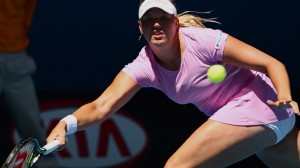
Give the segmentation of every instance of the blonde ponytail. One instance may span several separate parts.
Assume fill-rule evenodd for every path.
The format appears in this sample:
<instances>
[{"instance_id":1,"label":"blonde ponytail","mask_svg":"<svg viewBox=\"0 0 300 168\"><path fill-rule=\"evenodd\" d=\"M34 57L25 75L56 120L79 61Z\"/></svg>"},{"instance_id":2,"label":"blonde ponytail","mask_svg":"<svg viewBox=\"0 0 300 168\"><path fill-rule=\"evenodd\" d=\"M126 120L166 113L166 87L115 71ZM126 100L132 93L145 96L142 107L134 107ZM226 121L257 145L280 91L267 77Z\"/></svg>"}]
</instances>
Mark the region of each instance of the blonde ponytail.
<instances>
[{"instance_id":1,"label":"blonde ponytail","mask_svg":"<svg viewBox=\"0 0 300 168\"><path fill-rule=\"evenodd\" d=\"M190 14L191 13L201 13L201 12L191 11L187 11L182 13L177 16L179 20L180 27L189 27L193 26L194 27L199 27L203 28L207 27L203 24L208 22L215 23L219 24L221 23L215 20L217 18L210 18L208 19L200 17L196 15ZM209 12L202 12L204 13L211 13Z\"/></svg>"}]
</instances>

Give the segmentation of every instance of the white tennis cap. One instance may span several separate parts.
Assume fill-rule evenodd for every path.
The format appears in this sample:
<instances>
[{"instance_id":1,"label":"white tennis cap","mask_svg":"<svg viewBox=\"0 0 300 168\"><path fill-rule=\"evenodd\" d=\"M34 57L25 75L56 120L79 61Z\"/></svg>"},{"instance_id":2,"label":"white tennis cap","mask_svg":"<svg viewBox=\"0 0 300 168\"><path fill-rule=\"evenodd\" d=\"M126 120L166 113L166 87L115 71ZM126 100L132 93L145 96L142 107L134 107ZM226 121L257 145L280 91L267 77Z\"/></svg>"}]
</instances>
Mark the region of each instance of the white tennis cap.
<instances>
[{"instance_id":1,"label":"white tennis cap","mask_svg":"<svg viewBox=\"0 0 300 168\"><path fill-rule=\"evenodd\" d=\"M175 16L177 15L177 11L174 5L168 0L145 0L141 5L139 9L139 19L143 18L142 17L149 9L154 8L159 8L170 14L173 14Z\"/></svg>"}]
</instances>

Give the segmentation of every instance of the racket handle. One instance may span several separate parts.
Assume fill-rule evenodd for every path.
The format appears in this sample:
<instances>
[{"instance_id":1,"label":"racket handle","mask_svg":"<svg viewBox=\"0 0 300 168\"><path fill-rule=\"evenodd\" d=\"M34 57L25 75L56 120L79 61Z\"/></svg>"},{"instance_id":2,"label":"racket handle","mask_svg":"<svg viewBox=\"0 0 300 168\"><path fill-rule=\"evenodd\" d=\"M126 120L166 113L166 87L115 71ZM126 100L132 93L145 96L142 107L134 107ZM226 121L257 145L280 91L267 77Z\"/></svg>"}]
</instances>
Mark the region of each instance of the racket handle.
<instances>
[{"instance_id":1,"label":"racket handle","mask_svg":"<svg viewBox=\"0 0 300 168\"><path fill-rule=\"evenodd\" d=\"M45 152L44 150L43 155L46 155L54 151L59 148L59 145L60 141L59 140L55 140L49 143L44 146L43 145L43 149L45 149Z\"/></svg>"}]
</instances>

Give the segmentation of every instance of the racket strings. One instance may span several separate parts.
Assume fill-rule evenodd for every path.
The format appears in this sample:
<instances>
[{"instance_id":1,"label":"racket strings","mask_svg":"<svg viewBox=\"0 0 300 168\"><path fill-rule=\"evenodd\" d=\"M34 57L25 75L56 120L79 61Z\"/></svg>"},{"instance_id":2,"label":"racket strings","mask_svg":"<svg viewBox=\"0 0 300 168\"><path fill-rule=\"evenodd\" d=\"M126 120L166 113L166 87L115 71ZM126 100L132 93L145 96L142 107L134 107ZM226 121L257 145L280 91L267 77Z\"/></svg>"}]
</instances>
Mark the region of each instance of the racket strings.
<instances>
[{"instance_id":1,"label":"racket strings","mask_svg":"<svg viewBox=\"0 0 300 168\"><path fill-rule=\"evenodd\" d=\"M19 149L14 156L14 158L12 158L12 163L11 161L8 167L9 168L26 168L30 167L31 161L35 156L34 157L35 149L35 145L32 141L28 141L22 145Z\"/></svg>"}]
</instances>

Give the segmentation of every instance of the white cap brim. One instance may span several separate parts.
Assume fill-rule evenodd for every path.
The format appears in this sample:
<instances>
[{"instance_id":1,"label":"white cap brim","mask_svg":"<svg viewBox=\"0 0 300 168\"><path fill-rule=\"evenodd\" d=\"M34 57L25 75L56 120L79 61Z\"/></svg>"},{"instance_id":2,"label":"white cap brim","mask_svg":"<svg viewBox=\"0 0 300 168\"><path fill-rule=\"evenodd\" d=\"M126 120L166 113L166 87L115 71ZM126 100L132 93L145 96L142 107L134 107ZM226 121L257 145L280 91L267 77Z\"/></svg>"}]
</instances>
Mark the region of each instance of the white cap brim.
<instances>
[{"instance_id":1,"label":"white cap brim","mask_svg":"<svg viewBox=\"0 0 300 168\"><path fill-rule=\"evenodd\" d=\"M173 14L175 16L177 15L177 11L174 5L168 0L145 0L141 5L139 9L139 19L143 18L142 17L149 9L154 8L158 8L170 14Z\"/></svg>"}]
</instances>

